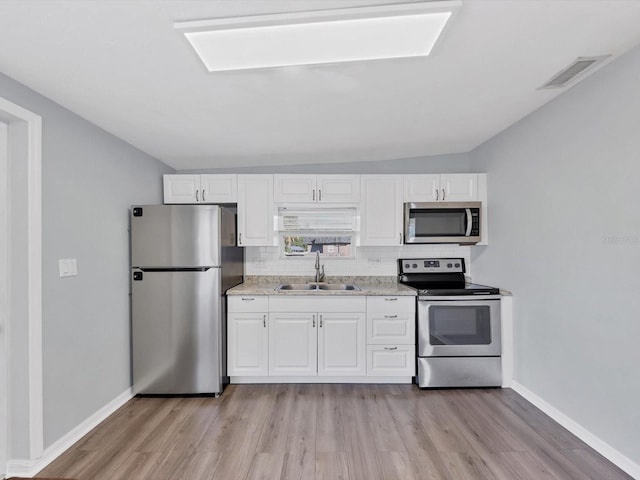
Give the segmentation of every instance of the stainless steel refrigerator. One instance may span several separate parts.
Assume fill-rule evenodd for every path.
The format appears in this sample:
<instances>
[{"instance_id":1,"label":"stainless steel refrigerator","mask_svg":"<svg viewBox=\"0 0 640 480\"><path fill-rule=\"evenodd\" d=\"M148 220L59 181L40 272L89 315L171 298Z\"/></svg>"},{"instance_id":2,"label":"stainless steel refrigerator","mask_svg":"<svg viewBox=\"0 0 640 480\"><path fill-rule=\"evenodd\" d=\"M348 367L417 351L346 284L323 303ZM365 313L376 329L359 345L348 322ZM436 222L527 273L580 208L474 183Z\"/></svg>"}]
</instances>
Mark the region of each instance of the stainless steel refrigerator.
<instances>
[{"instance_id":1,"label":"stainless steel refrigerator","mask_svg":"<svg viewBox=\"0 0 640 480\"><path fill-rule=\"evenodd\" d=\"M214 205L147 205L131 207L131 260L133 390L135 394L220 394L226 382L226 290L243 281L243 248L236 246L236 208Z\"/></svg>"}]
</instances>

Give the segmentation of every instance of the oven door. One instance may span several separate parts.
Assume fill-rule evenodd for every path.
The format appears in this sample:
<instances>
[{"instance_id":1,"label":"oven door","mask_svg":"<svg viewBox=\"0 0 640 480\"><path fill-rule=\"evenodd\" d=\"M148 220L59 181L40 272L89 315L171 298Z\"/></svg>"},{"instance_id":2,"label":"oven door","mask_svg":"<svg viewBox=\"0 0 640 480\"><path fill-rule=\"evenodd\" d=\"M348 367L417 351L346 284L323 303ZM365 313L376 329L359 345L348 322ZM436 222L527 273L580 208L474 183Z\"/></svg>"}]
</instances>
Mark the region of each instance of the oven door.
<instances>
[{"instance_id":1,"label":"oven door","mask_svg":"<svg viewBox=\"0 0 640 480\"><path fill-rule=\"evenodd\" d=\"M491 356L500 356L501 350L500 300L474 299L437 300L432 298L420 297L418 303L418 357Z\"/></svg>"}]
</instances>

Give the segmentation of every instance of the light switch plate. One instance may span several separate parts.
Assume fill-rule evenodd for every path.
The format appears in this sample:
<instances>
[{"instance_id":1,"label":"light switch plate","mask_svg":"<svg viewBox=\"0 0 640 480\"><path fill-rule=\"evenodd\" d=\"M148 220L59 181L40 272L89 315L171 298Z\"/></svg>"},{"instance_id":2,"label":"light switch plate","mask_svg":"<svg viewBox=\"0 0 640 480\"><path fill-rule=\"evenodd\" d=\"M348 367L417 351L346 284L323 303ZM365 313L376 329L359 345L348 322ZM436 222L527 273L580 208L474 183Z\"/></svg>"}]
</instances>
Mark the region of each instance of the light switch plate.
<instances>
[{"instance_id":1,"label":"light switch plate","mask_svg":"<svg viewBox=\"0 0 640 480\"><path fill-rule=\"evenodd\" d=\"M71 259L59 259L59 274L60 278L65 277L77 276L77 259L73 258Z\"/></svg>"}]
</instances>

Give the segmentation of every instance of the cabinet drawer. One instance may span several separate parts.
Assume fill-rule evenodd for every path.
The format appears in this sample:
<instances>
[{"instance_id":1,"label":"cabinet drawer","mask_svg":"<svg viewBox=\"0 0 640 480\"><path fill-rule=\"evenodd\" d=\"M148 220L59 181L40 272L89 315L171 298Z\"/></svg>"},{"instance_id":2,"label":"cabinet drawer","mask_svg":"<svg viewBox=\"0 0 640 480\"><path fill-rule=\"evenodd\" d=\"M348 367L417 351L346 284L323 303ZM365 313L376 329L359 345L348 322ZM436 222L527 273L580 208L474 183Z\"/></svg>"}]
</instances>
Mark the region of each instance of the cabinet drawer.
<instances>
[{"instance_id":1,"label":"cabinet drawer","mask_svg":"<svg viewBox=\"0 0 640 480\"><path fill-rule=\"evenodd\" d=\"M367 348L367 375L372 376L415 376L415 345L369 345Z\"/></svg>"},{"instance_id":2,"label":"cabinet drawer","mask_svg":"<svg viewBox=\"0 0 640 480\"><path fill-rule=\"evenodd\" d=\"M415 303L416 301L414 296L367 296L367 313L388 313L411 312L415 312Z\"/></svg>"},{"instance_id":3,"label":"cabinet drawer","mask_svg":"<svg viewBox=\"0 0 640 480\"><path fill-rule=\"evenodd\" d=\"M415 344L415 317L413 312L408 313L367 313L367 343L383 345L388 344Z\"/></svg>"},{"instance_id":4,"label":"cabinet drawer","mask_svg":"<svg viewBox=\"0 0 640 480\"><path fill-rule=\"evenodd\" d=\"M269 297L268 296L252 295L230 295L228 298L228 312L267 312L269 303L268 301Z\"/></svg>"}]
</instances>

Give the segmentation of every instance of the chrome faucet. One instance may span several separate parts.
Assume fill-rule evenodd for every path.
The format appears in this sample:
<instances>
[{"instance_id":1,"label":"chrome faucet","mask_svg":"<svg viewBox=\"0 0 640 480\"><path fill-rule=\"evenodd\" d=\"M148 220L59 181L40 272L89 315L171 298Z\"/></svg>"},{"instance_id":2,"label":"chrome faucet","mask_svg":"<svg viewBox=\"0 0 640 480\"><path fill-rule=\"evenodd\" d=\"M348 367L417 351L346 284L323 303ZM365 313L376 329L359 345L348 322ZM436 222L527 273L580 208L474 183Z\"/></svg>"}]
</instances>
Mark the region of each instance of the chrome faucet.
<instances>
[{"instance_id":1,"label":"chrome faucet","mask_svg":"<svg viewBox=\"0 0 640 480\"><path fill-rule=\"evenodd\" d=\"M324 265L320 266L319 251L316 252L315 269L316 273L315 274L315 281L316 283L321 282L324 280L325 274L324 269Z\"/></svg>"}]
</instances>

